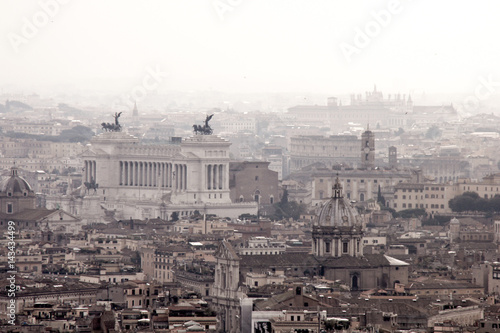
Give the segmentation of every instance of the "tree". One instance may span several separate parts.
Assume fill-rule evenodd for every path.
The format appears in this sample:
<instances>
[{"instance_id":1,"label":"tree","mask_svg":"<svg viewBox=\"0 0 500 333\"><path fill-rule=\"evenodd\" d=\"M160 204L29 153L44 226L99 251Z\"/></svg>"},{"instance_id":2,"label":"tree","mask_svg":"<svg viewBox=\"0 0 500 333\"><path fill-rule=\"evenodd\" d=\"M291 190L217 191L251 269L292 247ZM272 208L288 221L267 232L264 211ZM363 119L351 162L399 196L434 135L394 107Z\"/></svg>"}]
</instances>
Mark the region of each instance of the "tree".
<instances>
[{"instance_id":1,"label":"tree","mask_svg":"<svg viewBox=\"0 0 500 333\"><path fill-rule=\"evenodd\" d=\"M393 219L394 218L400 217L400 215L395 209L388 207L384 207L386 206L382 207L381 206L381 210L389 211L392 215Z\"/></svg>"},{"instance_id":2,"label":"tree","mask_svg":"<svg viewBox=\"0 0 500 333\"><path fill-rule=\"evenodd\" d=\"M381 205L379 206L385 207L386 205L386 201L384 197L381 193L381 187L379 184L378 187L377 202Z\"/></svg>"},{"instance_id":3,"label":"tree","mask_svg":"<svg viewBox=\"0 0 500 333\"><path fill-rule=\"evenodd\" d=\"M427 215L425 209L421 209L420 208L416 209L408 209L400 211L399 212L400 216L403 218L422 217Z\"/></svg>"},{"instance_id":4,"label":"tree","mask_svg":"<svg viewBox=\"0 0 500 333\"><path fill-rule=\"evenodd\" d=\"M285 189L283 192L282 199L281 197L280 204L283 204L281 205L288 203L288 191Z\"/></svg>"},{"instance_id":5,"label":"tree","mask_svg":"<svg viewBox=\"0 0 500 333\"><path fill-rule=\"evenodd\" d=\"M491 214L494 212L500 212L500 196L496 196L490 199L486 198L481 198L477 193L473 192L466 192L461 195L455 197L449 201L449 207L455 212L462 212L473 211L486 213Z\"/></svg>"},{"instance_id":6,"label":"tree","mask_svg":"<svg viewBox=\"0 0 500 333\"><path fill-rule=\"evenodd\" d=\"M288 201L288 192L285 188L282 197L279 203L274 204L275 212L272 217L278 220L292 218L296 220L300 219L300 216L306 212L307 208L305 204L300 204L295 201Z\"/></svg>"},{"instance_id":7,"label":"tree","mask_svg":"<svg viewBox=\"0 0 500 333\"><path fill-rule=\"evenodd\" d=\"M171 221L174 222L179 220L179 217L178 212L173 212L171 215Z\"/></svg>"},{"instance_id":8,"label":"tree","mask_svg":"<svg viewBox=\"0 0 500 333\"><path fill-rule=\"evenodd\" d=\"M400 127L395 133L394 131L394 135L396 136L399 136L405 133L404 129Z\"/></svg>"},{"instance_id":9,"label":"tree","mask_svg":"<svg viewBox=\"0 0 500 333\"><path fill-rule=\"evenodd\" d=\"M478 193L472 192L466 192L461 195L454 198L449 201L449 206L452 211L456 212L475 211L476 209L476 202L479 197Z\"/></svg>"},{"instance_id":10,"label":"tree","mask_svg":"<svg viewBox=\"0 0 500 333\"><path fill-rule=\"evenodd\" d=\"M431 139L433 140L438 138L441 137L442 133L438 126L434 125L427 130L425 136L427 139Z\"/></svg>"}]
</instances>

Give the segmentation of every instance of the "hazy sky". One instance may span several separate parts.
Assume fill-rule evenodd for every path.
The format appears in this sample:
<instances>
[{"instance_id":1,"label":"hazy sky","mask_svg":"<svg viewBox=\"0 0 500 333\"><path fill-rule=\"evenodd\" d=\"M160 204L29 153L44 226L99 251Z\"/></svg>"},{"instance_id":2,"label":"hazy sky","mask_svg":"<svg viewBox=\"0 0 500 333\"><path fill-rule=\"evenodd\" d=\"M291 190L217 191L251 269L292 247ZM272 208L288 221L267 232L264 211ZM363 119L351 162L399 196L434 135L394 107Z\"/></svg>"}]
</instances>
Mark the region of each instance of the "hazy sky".
<instances>
[{"instance_id":1,"label":"hazy sky","mask_svg":"<svg viewBox=\"0 0 500 333\"><path fill-rule=\"evenodd\" d=\"M42 0L36 1L0 0L0 65L0 88L4 91L45 87L118 91L146 83L147 89L172 90L218 90L232 92L313 92L339 94L364 91L372 88L374 82L384 92L473 92L482 76L500 82L500 43L496 35L500 30L500 1L459 1L403 0L399 1L239 0L126 1L122 0ZM149 76L151 71L161 72L156 81Z\"/></svg>"}]
</instances>

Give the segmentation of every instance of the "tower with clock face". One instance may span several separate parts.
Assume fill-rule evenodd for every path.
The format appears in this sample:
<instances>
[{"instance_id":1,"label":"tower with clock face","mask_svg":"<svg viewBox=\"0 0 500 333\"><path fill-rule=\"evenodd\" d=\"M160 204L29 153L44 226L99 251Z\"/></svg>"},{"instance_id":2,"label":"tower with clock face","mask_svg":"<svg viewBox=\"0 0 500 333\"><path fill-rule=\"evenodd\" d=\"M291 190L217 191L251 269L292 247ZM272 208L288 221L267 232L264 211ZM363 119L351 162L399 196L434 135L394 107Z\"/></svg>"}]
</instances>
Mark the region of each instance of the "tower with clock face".
<instances>
[{"instance_id":1,"label":"tower with clock face","mask_svg":"<svg viewBox=\"0 0 500 333\"><path fill-rule=\"evenodd\" d=\"M361 135L361 168L365 169L369 169L374 168L375 164L375 140L374 133L368 129Z\"/></svg>"}]
</instances>

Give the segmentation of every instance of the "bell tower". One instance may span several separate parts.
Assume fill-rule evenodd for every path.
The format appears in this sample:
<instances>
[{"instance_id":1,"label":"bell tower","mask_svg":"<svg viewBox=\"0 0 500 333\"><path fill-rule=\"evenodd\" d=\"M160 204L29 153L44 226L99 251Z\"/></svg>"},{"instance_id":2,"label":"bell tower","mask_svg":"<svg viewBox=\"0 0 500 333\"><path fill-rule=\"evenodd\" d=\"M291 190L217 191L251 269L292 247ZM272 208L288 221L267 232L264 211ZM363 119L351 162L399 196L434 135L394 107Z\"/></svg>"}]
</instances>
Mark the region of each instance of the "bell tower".
<instances>
[{"instance_id":1,"label":"bell tower","mask_svg":"<svg viewBox=\"0 0 500 333\"><path fill-rule=\"evenodd\" d=\"M367 126L367 130L362 134L361 139L361 169L369 169L374 168L375 164L375 137L373 132L369 130L369 126Z\"/></svg>"}]
</instances>

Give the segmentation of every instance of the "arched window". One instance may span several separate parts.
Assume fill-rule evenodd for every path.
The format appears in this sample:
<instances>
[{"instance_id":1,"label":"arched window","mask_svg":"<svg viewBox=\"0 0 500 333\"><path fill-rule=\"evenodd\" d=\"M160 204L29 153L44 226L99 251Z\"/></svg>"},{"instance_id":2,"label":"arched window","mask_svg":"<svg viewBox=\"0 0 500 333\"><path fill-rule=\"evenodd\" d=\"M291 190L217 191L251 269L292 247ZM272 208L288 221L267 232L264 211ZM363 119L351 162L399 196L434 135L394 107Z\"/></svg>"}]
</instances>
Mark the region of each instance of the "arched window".
<instances>
[{"instance_id":1,"label":"arched window","mask_svg":"<svg viewBox=\"0 0 500 333\"><path fill-rule=\"evenodd\" d=\"M364 193L361 193L360 196L360 200L362 203L365 199L365 197Z\"/></svg>"},{"instance_id":2,"label":"arched window","mask_svg":"<svg viewBox=\"0 0 500 333\"><path fill-rule=\"evenodd\" d=\"M260 191L258 190L256 190L254 194L254 200L259 203L260 203Z\"/></svg>"}]
</instances>

